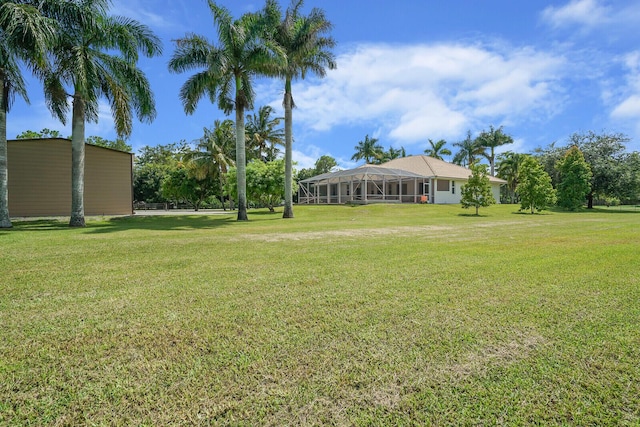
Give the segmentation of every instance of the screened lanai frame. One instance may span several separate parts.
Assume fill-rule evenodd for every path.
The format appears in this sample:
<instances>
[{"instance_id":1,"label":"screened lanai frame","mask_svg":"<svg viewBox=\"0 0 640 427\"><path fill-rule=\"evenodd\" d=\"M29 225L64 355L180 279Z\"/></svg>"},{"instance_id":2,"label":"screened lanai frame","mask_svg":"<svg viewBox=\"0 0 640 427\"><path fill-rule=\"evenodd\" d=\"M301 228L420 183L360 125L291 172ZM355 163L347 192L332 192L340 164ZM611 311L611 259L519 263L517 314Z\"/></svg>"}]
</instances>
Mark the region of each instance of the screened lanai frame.
<instances>
[{"instance_id":1,"label":"screened lanai frame","mask_svg":"<svg viewBox=\"0 0 640 427\"><path fill-rule=\"evenodd\" d=\"M432 178L423 176L409 171L367 165L359 168L328 173L299 181L298 204L334 204L357 203L365 204L372 203L425 203L430 201L429 193L432 186Z\"/></svg>"}]
</instances>

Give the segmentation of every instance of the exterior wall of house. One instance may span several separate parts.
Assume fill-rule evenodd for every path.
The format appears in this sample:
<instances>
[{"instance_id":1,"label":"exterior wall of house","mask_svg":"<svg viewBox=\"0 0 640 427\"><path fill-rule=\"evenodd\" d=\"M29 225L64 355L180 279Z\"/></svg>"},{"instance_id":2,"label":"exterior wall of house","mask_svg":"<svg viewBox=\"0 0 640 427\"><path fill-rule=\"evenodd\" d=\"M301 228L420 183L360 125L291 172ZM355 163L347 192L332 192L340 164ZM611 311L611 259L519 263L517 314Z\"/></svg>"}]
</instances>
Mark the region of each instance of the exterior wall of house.
<instances>
[{"instance_id":1,"label":"exterior wall of house","mask_svg":"<svg viewBox=\"0 0 640 427\"><path fill-rule=\"evenodd\" d=\"M460 203L461 197L461 188L467 181L455 180L451 180L439 179L434 181L434 199L431 203L440 204L453 204ZM448 182L447 190L443 190L444 182Z\"/></svg>"},{"instance_id":2,"label":"exterior wall of house","mask_svg":"<svg viewBox=\"0 0 640 427\"><path fill-rule=\"evenodd\" d=\"M500 184L492 184L491 186L492 190L492 194L497 204L500 204Z\"/></svg>"},{"instance_id":3,"label":"exterior wall of house","mask_svg":"<svg viewBox=\"0 0 640 427\"><path fill-rule=\"evenodd\" d=\"M36 139L8 141L8 175L9 211L12 216L69 216L71 208L71 142L66 139ZM85 186L84 199L86 215L121 215L132 214L133 191L132 186L132 154L90 145L85 145Z\"/></svg>"}]
</instances>

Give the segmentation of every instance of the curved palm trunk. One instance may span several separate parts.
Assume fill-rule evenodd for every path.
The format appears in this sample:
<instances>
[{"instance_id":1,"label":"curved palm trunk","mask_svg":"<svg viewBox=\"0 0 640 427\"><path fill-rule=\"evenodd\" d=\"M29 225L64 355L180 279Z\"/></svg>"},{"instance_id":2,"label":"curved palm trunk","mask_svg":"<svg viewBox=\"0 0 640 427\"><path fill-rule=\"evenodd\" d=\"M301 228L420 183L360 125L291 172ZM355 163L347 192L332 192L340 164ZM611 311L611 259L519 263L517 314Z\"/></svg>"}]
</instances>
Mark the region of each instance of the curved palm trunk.
<instances>
[{"instance_id":1,"label":"curved palm trunk","mask_svg":"<svg viewBox=\"0 0 640 427\"><path fill-rule=\"evenodd\" d=\"M85 227L84 206L84 174L85 152L85 107L84 102L80 97L76 95L73 101L72 126L72 200L71 215L69 227Z\"/></svg>"},{"instance_id":2,"label":"curved palm trunk","mask_svg":"<svg viewBox=\"0 0 640 427\"><path fill-rule=\"evenodd\" d=\"M12 226L10 219L8 204L8 165L7 146L6 129L7 95L4 80L0 80L0 163L0 228L11 228Z\"/></svg>"},{"instance_id":3,"label":"curved palm trunk","mask_svg":"<svg viewBox=\"0 0 640 427\"><path fill-rule=\"evenodd\" d=\"M293 102L291 90L291 79L287 78L285 85L285 96L284 100L285 118L285 196L283 218L293 218L294 216L293 212L292 177L292 114Z\"/></svg>"},{"instance_id":4,"label":"curved palm trunk","mask_svg":"<svg viewBox=\"0 0 640 427\"><path fill-rule=\"evenodd\" d=\"M236 160L238 207L237 221L244 221L248 220L247 214L246 191L246 161L245 138L244 113L244 109L240 102L236 102Z\"/></svg>"}]
</instances>

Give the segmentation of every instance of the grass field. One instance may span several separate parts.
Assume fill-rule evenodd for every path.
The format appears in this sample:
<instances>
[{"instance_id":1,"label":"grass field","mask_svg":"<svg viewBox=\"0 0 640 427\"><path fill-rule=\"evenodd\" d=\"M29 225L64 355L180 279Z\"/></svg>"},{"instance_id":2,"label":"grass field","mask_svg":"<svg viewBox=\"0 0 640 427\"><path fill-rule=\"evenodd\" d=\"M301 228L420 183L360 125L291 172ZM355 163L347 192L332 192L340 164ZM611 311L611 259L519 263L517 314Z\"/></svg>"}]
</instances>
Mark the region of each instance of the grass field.
<instances>
[{"instance_id":1,"label":"grass field","mask_svg":"<svg viewBox=\"0 0 640 427\"><path fill-rule=\"evenodd\" d=\"M518 214L515 206L492 206L476 217L457 206L296 206L294 220L281 220L281 213L251 210L249 223L238 223L230 216L150 217L92 220L85 229L69 229L63 221L14 222L14 229L0 233L0 425L577 425L640 425L640 210L606 209L575 213Z\"/></svg>"}]
</instances>

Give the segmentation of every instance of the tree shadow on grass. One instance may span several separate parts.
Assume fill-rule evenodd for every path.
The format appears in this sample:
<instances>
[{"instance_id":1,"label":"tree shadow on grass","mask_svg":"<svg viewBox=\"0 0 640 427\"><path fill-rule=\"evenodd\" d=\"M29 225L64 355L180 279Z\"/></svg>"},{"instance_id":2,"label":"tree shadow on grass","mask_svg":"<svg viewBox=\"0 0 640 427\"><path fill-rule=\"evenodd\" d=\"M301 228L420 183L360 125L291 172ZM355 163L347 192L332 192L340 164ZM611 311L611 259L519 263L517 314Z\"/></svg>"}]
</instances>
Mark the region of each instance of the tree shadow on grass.
<instances>
[{"instance_id":1,"label":"tree shadow on grass","mask_svg":"<svg viewBox=\"0 0 640 427\"><path fill-rule=\"evenodd\" d=\"M13 228L0 233L0 235L5 234L19 232L60 231L78 231L88 234L95 234L121 232L131 230L142 230L163 231L197 229L213 229L225 226L235 222L235 216L223 215L164 215L162 216L134 216L116 217L108 219L95 220L87 219L87 227L81 228L69 227L68 220L60 219L46 219L17 221L13 221Z\"/></svg>"},{"instance_id":2,"label":"tree shadow on grass","mask_svg":"<svg viewBox=\"0 0 640 427\"><path fill-rule=\"evenodd\" d=\"M463 213L459 213L458 216L463 217L468 217L483 218L487 218L491 216L487 214Z\"/></svg>"}]
</instances>

